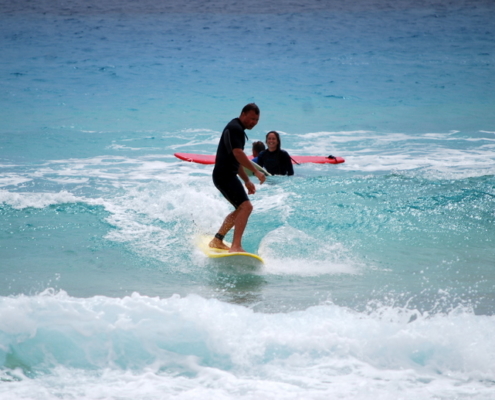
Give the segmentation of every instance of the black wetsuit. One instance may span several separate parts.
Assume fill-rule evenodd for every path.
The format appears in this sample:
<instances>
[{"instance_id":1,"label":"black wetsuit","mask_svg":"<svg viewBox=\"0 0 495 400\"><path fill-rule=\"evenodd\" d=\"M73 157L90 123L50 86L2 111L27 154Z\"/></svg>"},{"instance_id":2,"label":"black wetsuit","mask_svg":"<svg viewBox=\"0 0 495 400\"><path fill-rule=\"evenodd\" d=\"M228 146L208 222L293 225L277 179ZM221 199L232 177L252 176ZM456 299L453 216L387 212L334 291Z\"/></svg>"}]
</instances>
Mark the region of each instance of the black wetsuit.
<instances>
[{"instance_id":1,"label":"black wetsuit","mask_svg":"<svg viewBox=\"0 0 495 400\"><path fill-rule=\"evenodd\" d=\"M233 153L233 149L237 148L244 150L246 138L245 129L239 118L235 118L227 124L223 132L217 149L215 165L212 176L214 184L217 188L224 196L236 209L245 201L249 199L243 186L237 175L240 165Z\"/></svg>"},{"instance_id":2,"label":"black wetsuit","mask_svg":"<svg viewBox=\"0 0 495 400\"><path fill-rule=\"evenodd\" d=\"M291 159L289 154L284 150L280 149L280 150L272 152L265 150L261 152L258 156L258 160L257 164L265 168L270 174L275 175L293 175L294 173Z\"/></svg>"}]
</instances>

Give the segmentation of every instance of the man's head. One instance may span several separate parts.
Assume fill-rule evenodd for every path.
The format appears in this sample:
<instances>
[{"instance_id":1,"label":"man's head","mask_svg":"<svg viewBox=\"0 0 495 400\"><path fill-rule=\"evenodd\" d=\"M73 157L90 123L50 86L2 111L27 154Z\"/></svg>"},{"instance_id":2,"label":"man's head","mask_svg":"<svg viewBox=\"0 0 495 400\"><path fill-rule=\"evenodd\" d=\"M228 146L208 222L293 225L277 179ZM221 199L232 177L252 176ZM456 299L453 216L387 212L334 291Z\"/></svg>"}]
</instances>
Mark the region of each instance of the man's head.
<instances>
[{"instance_id":1,"label":"man's head","mask_svg":"<svg viewBox=\"0 0 495 400\"><path fill-rule=\"evenodd\" d=\"M259 119L260 111L258 107L255 103L249 103L242 109L241 114L239 118L241 122L245 128L250 130L251 129L258 123Z\"/></svg>"}]
</instances>

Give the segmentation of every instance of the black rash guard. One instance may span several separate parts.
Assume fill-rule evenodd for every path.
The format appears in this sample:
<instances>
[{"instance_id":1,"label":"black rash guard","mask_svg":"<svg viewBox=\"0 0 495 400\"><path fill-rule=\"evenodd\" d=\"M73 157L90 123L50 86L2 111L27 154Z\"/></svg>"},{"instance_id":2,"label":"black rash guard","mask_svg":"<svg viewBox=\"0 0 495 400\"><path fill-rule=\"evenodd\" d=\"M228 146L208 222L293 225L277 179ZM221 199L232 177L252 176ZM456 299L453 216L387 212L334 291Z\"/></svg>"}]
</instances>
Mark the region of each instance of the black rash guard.
<instances>
[{"instance_id":1,"label":"black rash guard","mask_svg":"<svg viewBox=\"0 0 495 400\"><path fill-rule=\"evenodd\" d=\"M214 170L213 171L213 177L220 178L234 175L233 176L237 175L240 165L233 153L233 149L237 148L244 150L246 138L246 134L244 130L245 129L239 118L235 118L227 124L222 134L217 150Z\"/></svg>"},{"instance_id":2,"label":"black rash guard","mask_svg":"<svg viewBox=\"0 0 495 400\"><path fill-rule=\"evenodd\" d=\"M245 129L238 117L228 123L223 132L218 146L212 178L214 183L217 188L223 195L236 209L244 202L249 200L246 192L241 182L237 176L240 165L233 153L233 149L237 148L244 150L245 141L247 137L244 130Z\"/></svg>"},{"instance_id":3,"label":"black rash guard","mask_svg":"<svg viewBox=\"0 0 495 400\"><path fill-rule=\"evenodd\" d=\"M259 155L257 164L265 168L270 174L275 175L293 175L294 173L291 159L289 153L281 149L277 151L271 152L267 150L262 151Z\"/></svg>"}]
</instances>

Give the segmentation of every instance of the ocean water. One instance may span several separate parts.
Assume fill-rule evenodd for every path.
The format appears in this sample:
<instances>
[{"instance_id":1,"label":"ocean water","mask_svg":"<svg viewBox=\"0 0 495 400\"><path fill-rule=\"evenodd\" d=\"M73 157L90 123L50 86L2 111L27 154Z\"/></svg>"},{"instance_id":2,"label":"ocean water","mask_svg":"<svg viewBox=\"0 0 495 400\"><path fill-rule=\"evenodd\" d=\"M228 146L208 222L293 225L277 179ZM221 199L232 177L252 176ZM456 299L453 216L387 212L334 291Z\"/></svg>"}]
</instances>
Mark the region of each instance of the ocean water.
<instances>
[{"instance_id":1,"label":"ocean water","mask_svg":"<svg viewBox=\"0 0 495 400\"><path fill-rule=\"evenodd\" d=\"M495 399L495 5L491 0L417 1L360 0L352 2L308 0L299 4L286 0L243 2L221 0L176 2L152 0L1 1L0 6L0 383L0 399L482 399ZM244 236L245 250L257 252L267 261L261 269L251 270L208 260L193 246L197 235L215 233L230 208L211 183L212 167L179 161L174 152L214 154L222 128L252 100L261 107L260 123L248 134L250 141L261 140L270 129L282 132L282 147L294 155L334 155L346 158L344 165L295 165L295 177L270 177L251 198L255 207Z\"/></svg>"}]
</instances>

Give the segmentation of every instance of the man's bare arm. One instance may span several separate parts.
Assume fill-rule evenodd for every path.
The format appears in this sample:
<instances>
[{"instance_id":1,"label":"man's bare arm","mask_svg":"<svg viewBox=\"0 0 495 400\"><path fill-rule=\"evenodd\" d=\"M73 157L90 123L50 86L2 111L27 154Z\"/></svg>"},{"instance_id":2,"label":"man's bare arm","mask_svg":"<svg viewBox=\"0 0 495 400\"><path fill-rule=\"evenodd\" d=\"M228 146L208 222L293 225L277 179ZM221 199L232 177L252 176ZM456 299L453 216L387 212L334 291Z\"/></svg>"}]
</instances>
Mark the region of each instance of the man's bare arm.
<instances>
[{"instance_id":1,"label":"man's bare arm","mask_svg":"<svg viewBox=\"0 0 495 400\"><path fill-rule=\"evenodd\" d=\"M243 150L237 148L233 149L233 153L238 162L241 164L238 173L242 180L245 182L249 181L249 178L245 172L242 167L244 167L251 171L259 180L261 184L266 180L265 175L256 169L253 164L246 155Z\"/></svg>"},{"instance_id":2,"label":"man's bare arm","mask_svg":"<svg viewBox=\"0 0 495 400\"><path fill-rule=\"evenodd\" d=\"M256 169L243 150L236 148L237 149L233 149L233 153L238 162L244 167L254 173Z\"/></svg>"}]
</instances>

